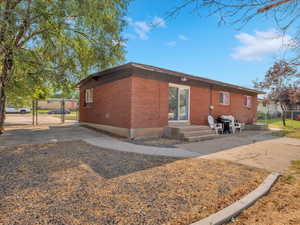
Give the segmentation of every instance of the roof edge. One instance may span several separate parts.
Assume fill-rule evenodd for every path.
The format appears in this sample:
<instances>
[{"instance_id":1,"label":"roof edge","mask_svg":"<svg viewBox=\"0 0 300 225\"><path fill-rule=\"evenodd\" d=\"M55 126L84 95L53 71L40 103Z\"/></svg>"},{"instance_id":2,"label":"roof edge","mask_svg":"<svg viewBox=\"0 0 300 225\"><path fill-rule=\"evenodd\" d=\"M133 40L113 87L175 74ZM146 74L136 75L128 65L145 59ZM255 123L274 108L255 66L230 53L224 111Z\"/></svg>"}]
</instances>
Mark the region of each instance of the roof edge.
<instances>
[{"instance_id":1,"label":"roof edge","mask_svg":"<svg viewBox=\"0 0 300 225\"><path fill-rule=\"evenodd\" d=\"M75 87L79 87L93 78L107 74L127 68L132 68L132 69L136 68L144 70L149 70L153 71L153 70L158 73L164 73L175 76L180 77L184 77L195 80L201 81L208 84L213 85L221 86L236 89L246 91L258 94L266 94L265 92L245 87L220 81L207 78L184 73L162 68L144 64L133 62L128 62L128 63L109 68L99 72L94 73L82 80Z\"/></svg>"}]
</instances>

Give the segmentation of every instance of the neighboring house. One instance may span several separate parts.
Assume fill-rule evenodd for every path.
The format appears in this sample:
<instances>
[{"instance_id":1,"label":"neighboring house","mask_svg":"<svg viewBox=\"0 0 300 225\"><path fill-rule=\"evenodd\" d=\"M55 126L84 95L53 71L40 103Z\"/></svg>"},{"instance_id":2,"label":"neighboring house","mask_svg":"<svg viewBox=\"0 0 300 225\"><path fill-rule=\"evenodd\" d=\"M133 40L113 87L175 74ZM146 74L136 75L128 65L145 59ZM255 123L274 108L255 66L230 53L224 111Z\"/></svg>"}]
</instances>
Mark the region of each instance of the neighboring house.
<instances>
[{"instance_id":1,"label":"neighboring house","mask_svg":"<svg viewBox=\"0 0 300 225\"><path fill-rule=\"evenodd\" d=\"M62 106L62 99L49 99L45 100L39 100L38 104L38 108L41 109L52 110L56 109L60 109ZM77 110L78 108L78 100L76 99L65 99L65 109L70 110Z\"/></svg>"},{"instance_id":2,"label":"neighboring house","mask_svg":"<svg viewBox=\"0 0 300 225\"><path fill-rule=\"evenodd\" d=\"M261 92L251 89L204 78L190 75L156 67L135 63L130 63L122 65L93 74L81 81L78 85L80 89L80 123L110 132L119 135L129 137L156 136L160 136L164 134L164 127L178 124L207 125L207 118L209 114L213 115L215 118L220 115L232 115L242 122L248 123L252 123L256 121L257 102L257 94L261 94Z\"/></svg>"},{"instance_id":3,"label":"neighboring house","mask_svg":"<svg viewBox=\"0 0 300 225\"><path fill-rule=\"evenodd\" d=\"M264 99L258 99L258 103L257 110L258 113L262 113L267 114L273 117L280 116L282 114L282 110L279 103L277 103L273 101L267 101Z\"/></svg>"}]
</instances>

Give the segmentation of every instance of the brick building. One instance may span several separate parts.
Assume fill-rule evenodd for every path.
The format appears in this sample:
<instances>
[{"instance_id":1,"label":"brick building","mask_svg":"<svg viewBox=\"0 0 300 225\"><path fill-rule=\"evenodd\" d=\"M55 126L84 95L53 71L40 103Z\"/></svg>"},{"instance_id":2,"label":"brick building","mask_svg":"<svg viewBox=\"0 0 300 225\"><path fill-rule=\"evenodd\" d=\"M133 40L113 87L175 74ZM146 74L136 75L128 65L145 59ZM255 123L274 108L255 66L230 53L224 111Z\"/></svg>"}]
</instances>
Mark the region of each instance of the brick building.
<instances>
[{"instance_id":1,"label":"brick building","mask_svg":"<svg viewBox=\"0 0 300 225\"><path fill-rule=\"evenodd\" d=\"M207 116L210 114L216 117L220 115L232 115L241 122L252 124L256 120L257 100L257 95L261 93L259 91L217 81L160 68L136 63L128 63L123 65L111 68L91 75L79 83L80 93L80 114L79 119L80 123L113 133L121 136L130 137L159 136L164 134L164 128L169 125L183 124L202 125L207 125Z\"/></svg>"}]
</instances>

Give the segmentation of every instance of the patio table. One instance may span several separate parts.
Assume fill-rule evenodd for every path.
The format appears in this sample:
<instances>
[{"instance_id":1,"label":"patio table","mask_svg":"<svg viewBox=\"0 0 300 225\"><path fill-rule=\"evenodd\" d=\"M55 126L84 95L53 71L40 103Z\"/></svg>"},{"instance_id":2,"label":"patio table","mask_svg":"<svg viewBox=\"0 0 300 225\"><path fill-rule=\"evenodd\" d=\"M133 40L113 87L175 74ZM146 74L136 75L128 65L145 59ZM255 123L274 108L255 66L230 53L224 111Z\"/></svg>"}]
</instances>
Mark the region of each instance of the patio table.
<instances>
[{"instance_id":1,"label":"patio table","mask_svg":"<svg viewBox=\"0 0 300 225\"><path fill-rule=\"evenodd\" d=\"M231 133L230 126L231 120L222 118L220 117L218 117L217 120L218 123L222 123L223 125L223 132L224 134L228 133L229 134Z\"/></svg>"}]
</instances>

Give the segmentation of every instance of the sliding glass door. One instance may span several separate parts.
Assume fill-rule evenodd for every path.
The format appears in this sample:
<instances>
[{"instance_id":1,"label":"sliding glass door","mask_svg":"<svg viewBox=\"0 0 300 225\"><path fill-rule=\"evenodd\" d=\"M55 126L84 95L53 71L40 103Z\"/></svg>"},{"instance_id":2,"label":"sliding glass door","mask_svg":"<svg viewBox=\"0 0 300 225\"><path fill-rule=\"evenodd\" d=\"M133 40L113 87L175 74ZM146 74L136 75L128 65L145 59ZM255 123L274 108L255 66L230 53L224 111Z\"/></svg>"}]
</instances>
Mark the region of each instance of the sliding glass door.
<instances>
[{"instance_id":1,"label":"sliding glass door","mask_svg":"<svg viewBox=\"0 0 300 225\"><path fill-rule=\"evenodd\" d=\"M190 91L189 87L187 87L176 85L171 85L170 83L169 90L169 121L188 121L189 119L189 99Z\"/></svg>"}]
</instances>

